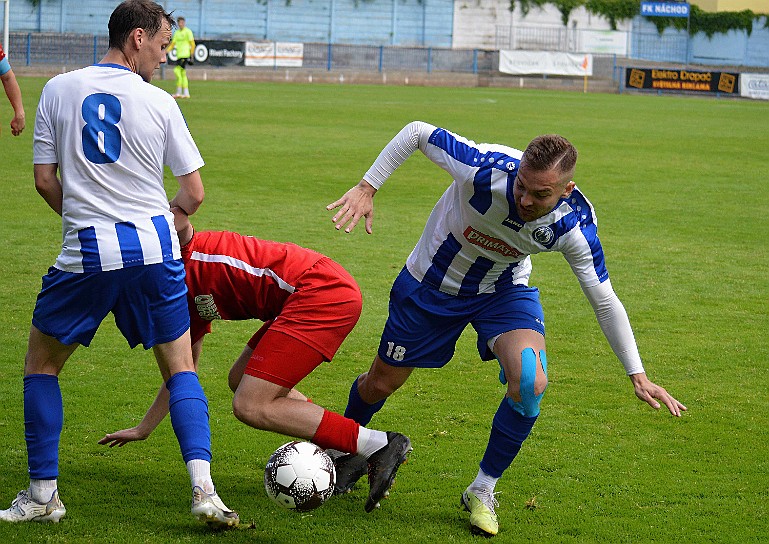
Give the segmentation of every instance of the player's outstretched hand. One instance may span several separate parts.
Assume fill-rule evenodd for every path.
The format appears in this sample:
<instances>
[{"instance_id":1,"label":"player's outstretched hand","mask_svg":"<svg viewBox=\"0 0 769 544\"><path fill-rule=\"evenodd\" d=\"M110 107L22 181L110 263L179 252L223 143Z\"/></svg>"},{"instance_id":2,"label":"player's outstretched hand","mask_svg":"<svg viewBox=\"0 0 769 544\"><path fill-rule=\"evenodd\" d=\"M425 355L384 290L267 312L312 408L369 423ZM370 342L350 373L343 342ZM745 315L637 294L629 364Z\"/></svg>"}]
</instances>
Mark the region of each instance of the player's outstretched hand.
<instances>
[{"instance_id":1,"label":"player's outstretched hand","mask_svg":"<svg viewBox=\"0 0 769 544\"><path fill-rule=\"evenodd\" d=\"M126 429L105 435L106 436L97 442L102 445L107 445L111 448L115 446L121 447L130 442L135 441L145 440L148 435L140 431L137 426L132 428Z\"/></svg>"},{"instance_id":2,"label":"player's outstretched hand","mask_svg":"<svg viewBox=\"0 0 769 544\"><path fill-rule=\"evenodd\" d=\"M365 229L368 234L372 233L373 218L374 214L373 205L373 197L377 190L364 180L361 180L357 185L353 187L344 194L342 198L330 204L326 207L329 211L336 208L340 208L332 218L336 229L339 230L346 224L345 232L350 233L361 219L365 217Z\"/></svg>"},{"instance_id":3,"label":"player's outstretched hand","mask_svg":"<svg viewBox=\"0 0 769 544\"><path fill-rule=\"evenodd\" d=\"M681 412L687 410L686 406L681 403L672 396L662 387L649 380L645 373L632 374L630 378L633 384L636 396L641 400L647 403L655 409L659 409L661 406L660 402L666 405L672 415L680 418Z\"/></svg>"}]
</instances>

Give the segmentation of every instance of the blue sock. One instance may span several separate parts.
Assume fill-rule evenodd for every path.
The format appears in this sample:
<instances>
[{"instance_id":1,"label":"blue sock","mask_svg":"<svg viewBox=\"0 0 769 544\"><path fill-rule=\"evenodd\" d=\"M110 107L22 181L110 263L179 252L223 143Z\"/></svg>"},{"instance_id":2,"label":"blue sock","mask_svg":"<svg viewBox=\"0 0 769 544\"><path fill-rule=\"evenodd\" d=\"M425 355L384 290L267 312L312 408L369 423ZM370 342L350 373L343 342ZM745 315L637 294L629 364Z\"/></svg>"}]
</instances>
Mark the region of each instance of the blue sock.
<instances>
[{"instance_id":1,"label":"blue sock","mask_svg":"<svg viewBox=\"0 0 769 544\"><path fill-rule=\"evenodd\" d=\"M523 416L516 411L505 397L501 403L494 417L488 445L480 465L481 469L487 474L496 478L501 477L503 473L510 465L518 453L523 442L528 436L538 416L530 417Z\"/></svg>"},{"instance_id":2,"label":"blue sock","mask_svg":"<svg viewBox=\"0 0 769 544\"><path fill-rule=\"evenodd\" d=\"M182 455L185 463L196 458L211 462L211 442L207 399L199 382L196 372L187 371L175 374L167 381L166 386L170 392L169 409L172 425L181 449Z\"/></svg>"},{"instance_id":3,"label":"blue sock","mask_svg":"<svg viewBox=\"0 0 769 544\"><path fill-rule=\"evenodd\" d=\"M58 478L58 451L59 441L63 425L63 406L61 393L57 376L42 374L32 374L24 377L24 389L23 387L25 438L27 447L29 476L33 479L51 480Z\"/></svg>"},{"instance_id":4,"label":"blue sock","mask_svg":"<svg viewBox=\"0 0 769 544\"><path fill-rule=\"evenodd\" d=\"M360 396L357 385L358 379L357 377L351 387L348 399L348 404L344 412L344 416L351 419L364 426L370 422L376 412L380 410L386 402L386 398L373 404L366 403Z\"/></svg>"}]
</instances>

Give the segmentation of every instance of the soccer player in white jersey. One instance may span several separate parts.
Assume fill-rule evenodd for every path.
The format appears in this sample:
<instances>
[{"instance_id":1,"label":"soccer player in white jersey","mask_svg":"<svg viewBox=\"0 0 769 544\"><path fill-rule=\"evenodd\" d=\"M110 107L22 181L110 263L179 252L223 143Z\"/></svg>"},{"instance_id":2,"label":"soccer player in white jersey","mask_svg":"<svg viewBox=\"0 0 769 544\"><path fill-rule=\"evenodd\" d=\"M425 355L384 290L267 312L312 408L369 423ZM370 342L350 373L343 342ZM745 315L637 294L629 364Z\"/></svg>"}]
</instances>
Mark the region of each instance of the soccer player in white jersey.
<instances>
[{"instance_id":1,"label":"soccer player in white jersey","mask_svg":"<svg viewBox=\"0 0 769 544\"><path fill-rule=\"evenodd\" d=\"M67 512L58 494L58 444L63 422L63 408L58 376L66 360L80 344L88 346L102 321L110 311L131 348L141 343L145 349L152 348L170 394L170 415L192 482L192 514L200 520L217 526L235 526L240 519L219 499L210 475L211 445L206 398L193 367L183 263L170 205L194 214L205 196L199 170L204 164L177 105L170 95L149 83L155 70L164 62L174 20L161 6L148 0L129 0L116 7L109 20L109 51L99 64L54 77L43 89L36 116L34 139L34 174L36 188L51 208L62 216L63 240L61 253L46 276L34 310L24 370L24 414L30 486L19 493L9 509L0 511L0 520L57 522ZM178 179L179 189L169 205L163 183L164 163Z\"/></svg>"},{"instance_id":2,"label":"soccer player in white jersey","mask_svg":"<svg viewBox=\"0 0 769 544\"><path fill-rule=\"evenodd\" d=\"M625 309L612 289L598 236L594 208L572 181L578 151L562 136L548 135L535 138L524 152L503 145L479 144L424 122L412 122L402 129L383 150L361 181L327 209L340 208L332 219L338 228L350 232L362 218L367 232L372 233L373 196L398 166L418 150L450 174L454 180L435 206L422 235L391 290L389 315L374 362L352 385L345 415L364 425L381 409L387 397L400 387L415 368L442 368L452 358L458 337L469 323L477 330L479 355L485 360L497 359L501 365L500 379L508 389L494 416L488 445L477 476L462 495L462 502L470 514L471 531L491 537L499 532L494 491L498 479L511 464L535 422L547 383L544 316L537 289L527 285L531 270L530 254L556 250L565 256L595 312L601 328L632 383L637 397L658 409L662 402L675 417L687 408L646 376ZM352 486L351 482L338 482L337 487Z\"/></svg>"}]
</instances>

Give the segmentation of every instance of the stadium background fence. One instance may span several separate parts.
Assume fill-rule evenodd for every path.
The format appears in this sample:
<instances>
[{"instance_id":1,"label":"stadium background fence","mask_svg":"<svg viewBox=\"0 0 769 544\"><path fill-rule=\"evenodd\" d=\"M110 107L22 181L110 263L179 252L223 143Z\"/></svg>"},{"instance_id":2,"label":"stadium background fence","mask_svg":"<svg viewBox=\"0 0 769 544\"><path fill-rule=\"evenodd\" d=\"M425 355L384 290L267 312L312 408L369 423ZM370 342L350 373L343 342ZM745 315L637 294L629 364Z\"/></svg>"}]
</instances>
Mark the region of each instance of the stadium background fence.
<instances>
[{"instance_id":1,"label":"stadium background fence","mask_svg":"<svg viewBox=\"0 0 769 544\"><path fill-rule=\"evenodd\" d=\"M489 75L498 73L499 51L493 50L422 47L376 46L318 43L305 43L301 70L342 71L349 70L378 72L397 71L431 73L436 72L446 72ZM12 61L14 66L53 66L70 69L96 63L101 59L108 49L108 37L78 34L38 33L10 33L10 50L15 52ZM617 55L594 55L594 78L619 80ZM250 70L274 70L274 68L262 68L250 68Z\"/></svg>"}]
</instances>

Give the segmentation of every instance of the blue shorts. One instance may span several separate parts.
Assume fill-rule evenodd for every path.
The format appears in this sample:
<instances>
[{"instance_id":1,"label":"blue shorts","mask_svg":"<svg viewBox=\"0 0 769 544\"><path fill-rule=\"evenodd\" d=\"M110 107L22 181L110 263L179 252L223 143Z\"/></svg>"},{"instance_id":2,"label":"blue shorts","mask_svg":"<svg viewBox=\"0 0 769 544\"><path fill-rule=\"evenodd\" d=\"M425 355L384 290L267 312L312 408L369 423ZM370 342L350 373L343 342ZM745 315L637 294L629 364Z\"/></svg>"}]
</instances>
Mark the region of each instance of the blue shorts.
<instances>
[{"instance_id":1,"label":"blue shorts","mask_svg":"<svg viewBox=\"0 0 769 544\"><path fill-rule=\"evenodd\" d=\"M456 296L443 293L432 287L419 282L404 268L395 281L390 293L389 314L381 339L378 354L383 361L394 366L428 368L439 368L447 364L453 356L457 340L468 324L472 325L478 335L477 346L482 360L493 360L495 356L488 347L488 340L511 330L530 329L545 335L543 311L537 288L515 285L501 292L468 296Z\"/></svg>"},{"instance_id":2,"label":"blue shorts","mask_svg":"<svg viewBox=\"0 0 769 544\"><path fill-rule=\"evenodd\" d=\"M112 311L117 326L132 348L141 343L145 349L177 339L190 327L190 319L186 296L187 290L184 280L184 267L181 260L143 266L136 266L105 272L70 273L51 267L42 281L42 288L38 296L33 315L32 324L43 333L67 345L77 343L88 347L103 319Z\"/></svg>"}]
</instances>

